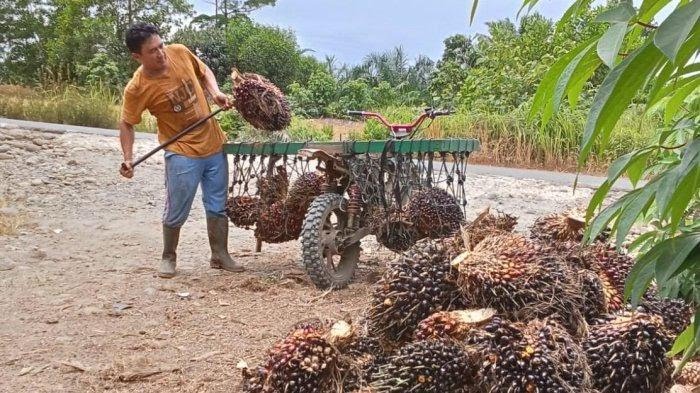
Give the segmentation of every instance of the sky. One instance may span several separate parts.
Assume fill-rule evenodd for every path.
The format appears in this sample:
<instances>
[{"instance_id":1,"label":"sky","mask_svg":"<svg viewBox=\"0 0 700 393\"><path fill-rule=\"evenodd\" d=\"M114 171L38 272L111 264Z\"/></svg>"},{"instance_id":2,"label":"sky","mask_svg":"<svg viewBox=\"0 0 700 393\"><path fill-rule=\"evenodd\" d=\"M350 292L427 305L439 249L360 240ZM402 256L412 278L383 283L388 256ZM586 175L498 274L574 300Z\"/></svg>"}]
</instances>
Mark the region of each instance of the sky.
<instances>
[{"instance_id":1,"label":"sky","mask_svg":"<svg viewBox=\"0 0 700 393\"><path fill-rule=\"evenodd\" d=\"M277 0L277 5L255 11L251 16L256 22L269 25L275 25L293 30L296 34L300 47L313 50L311 54L320 59L327 55L334 56L337 62L352 65L359 64L368 53L382 52L400 45L412 60L421 53L436 61L442 55L444 39L455 34L471 35L486 32L485 22L506 18L515 19L523 0L480 0L474 23L469 25L469 16L472 0ZM541 0L534 10L551 19L558 20L572 0ZM195 0L195 12L213 14L213 7L209 1Z\"/></svg>"}]
</instances>

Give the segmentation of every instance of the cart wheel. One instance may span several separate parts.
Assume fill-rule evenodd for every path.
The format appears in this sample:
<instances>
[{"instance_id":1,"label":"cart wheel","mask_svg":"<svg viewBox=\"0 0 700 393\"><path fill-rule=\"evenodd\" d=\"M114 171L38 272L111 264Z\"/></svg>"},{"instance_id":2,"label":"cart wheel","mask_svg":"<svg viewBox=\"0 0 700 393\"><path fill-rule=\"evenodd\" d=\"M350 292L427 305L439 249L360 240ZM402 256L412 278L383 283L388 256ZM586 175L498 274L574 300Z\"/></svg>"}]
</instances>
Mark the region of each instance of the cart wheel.
<instances>
[{"instance_id":1,"label":"cart wheel","mask_svg":"<svg viewBox=\"0 0 700 393\"><path fill-rule=\"evenodd\" d=\"M339 250L336 242L337 234L345 229L347 224L347 216L346 212L347 200L338 194L328 193L316 197L310 206L304 221L301 234L302 254L302 264L317 288L344 288L353 277L359 258L361 248L358 242Z\"/></svg>"}]
</instances>

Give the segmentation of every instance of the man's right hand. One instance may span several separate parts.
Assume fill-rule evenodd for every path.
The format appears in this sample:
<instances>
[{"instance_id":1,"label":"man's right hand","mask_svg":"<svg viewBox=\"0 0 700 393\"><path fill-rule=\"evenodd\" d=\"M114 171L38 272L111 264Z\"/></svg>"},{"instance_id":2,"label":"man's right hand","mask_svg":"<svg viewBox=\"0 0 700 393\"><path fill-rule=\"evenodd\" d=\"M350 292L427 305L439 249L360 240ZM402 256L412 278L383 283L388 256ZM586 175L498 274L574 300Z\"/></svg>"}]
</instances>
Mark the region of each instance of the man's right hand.
<instances>
[{"instance_id":1,"label":"man's right hand","mask_svg":"<svg viewBox=\"0 0 700 393\"><path fill-rule=\"evenodd\" d=\"M133 177L134 173L134 169L132 166L132 162L130 161L124 161L121 165L120 169L119 171L122 176L129 179Z\"/></svg>"}]
</instances>

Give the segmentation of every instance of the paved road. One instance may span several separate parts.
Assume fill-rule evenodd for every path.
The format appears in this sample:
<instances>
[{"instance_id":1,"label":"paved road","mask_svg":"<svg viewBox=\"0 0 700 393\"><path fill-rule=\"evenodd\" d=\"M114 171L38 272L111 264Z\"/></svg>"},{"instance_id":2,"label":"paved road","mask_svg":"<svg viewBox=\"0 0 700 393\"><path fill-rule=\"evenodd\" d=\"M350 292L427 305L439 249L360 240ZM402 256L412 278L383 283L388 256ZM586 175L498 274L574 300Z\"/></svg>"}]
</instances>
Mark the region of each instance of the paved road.
<instances>
[{"instance_id":1,"label":"paved road","mask_svg":"<svg viewBox=\"0 0 700 393\"><path fill-rule=\"evenodd\" d=\"M469 165L469 172L481 175L486 175L510 177L521 179L533 179L546 181L555 184L573 186L577 174L537 170L510 168L493 166L479 165ZM118 130L88 127L28 121L9 119L0 117L0 128L4 125L13 125L18 127L56 133L81 133L106 136L118 136ZM579 187L597 188L605 179L605 177L585 175L579 175L578 184ZM626 179L619 179L612 190L626 191L632 189L631 183ZM155 139L154 134L137 132L135 138L142 139Z\"/></svg>"}]
</instances>

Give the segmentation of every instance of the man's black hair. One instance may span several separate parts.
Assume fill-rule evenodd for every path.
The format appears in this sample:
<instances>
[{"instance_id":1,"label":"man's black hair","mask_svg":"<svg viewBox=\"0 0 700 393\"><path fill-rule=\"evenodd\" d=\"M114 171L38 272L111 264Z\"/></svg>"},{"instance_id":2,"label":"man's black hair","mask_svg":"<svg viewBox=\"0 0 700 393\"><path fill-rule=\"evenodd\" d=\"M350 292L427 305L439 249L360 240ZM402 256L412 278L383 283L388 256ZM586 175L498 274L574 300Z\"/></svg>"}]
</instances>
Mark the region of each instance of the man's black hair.
<instances>
[{"instance_id":1,"label":"man's black hair","mask_svg":"<svg viewBox=\"0 0 700 393\"><path fill-rule=\"evenodd\" d=\"M128 28L125 35L125 43L131 53L140 53L142 44L154 35L160 35L158 28L155 25L143 22L137 22Z\"/></svg>"}]
</instances>

